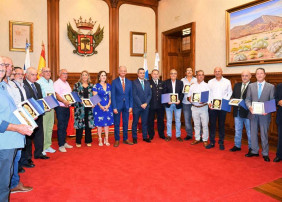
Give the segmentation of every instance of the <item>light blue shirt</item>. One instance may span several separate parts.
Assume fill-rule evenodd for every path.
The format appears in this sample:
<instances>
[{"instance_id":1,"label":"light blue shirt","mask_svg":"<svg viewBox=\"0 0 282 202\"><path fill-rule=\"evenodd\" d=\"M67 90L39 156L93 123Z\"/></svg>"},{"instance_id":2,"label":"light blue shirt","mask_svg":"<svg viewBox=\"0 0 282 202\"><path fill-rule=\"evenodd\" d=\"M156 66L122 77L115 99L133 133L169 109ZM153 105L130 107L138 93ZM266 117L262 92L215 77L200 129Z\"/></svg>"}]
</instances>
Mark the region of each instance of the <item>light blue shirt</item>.
<instances>
[{"instance_id":1,"label":"light blue shirt","mask_svg":"<svg viewBox=\"0 0 282 202\"><path fill-rule=\"evenodd\" d=\"M47 95L47 93L51 93L55 94L55 90L54 88L53 81L51 79L47 80L43 77L42 77L37 81L35 81L39 84L40 84L42 92L43 97L46 97Z\"/></svg>"},{"instance_id":2,"label":"light blue shirt","mask_svg":"<svg viewBox=\"0 0 282 202\"><path fill-rule=\"evenodd\" d=\"M6 131L6 129L9 123L14 124L20 124L20 122L13 113L17 108L12 98L8 93L7 88L7 84L1 81L0 86L0 95L1 99L0 116L1 129L0 134L0 150L4 149L8 149L23 148L25 143L25 136L13 131Z\"/></svg>"}]
</instances>

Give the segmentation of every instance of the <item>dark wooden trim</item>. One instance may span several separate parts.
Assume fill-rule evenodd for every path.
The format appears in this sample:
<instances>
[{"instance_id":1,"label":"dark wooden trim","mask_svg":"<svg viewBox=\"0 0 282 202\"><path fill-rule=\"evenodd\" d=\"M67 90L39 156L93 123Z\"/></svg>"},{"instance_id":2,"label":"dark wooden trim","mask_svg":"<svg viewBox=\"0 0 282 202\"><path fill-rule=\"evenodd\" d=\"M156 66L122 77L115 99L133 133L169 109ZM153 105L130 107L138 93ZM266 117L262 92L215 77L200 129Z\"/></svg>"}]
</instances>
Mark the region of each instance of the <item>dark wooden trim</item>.
<instances>
[{"instance_id":1,"label":"dark wooden trim","mask_svg":"<svg viewBox=\"0 0 282 202\"><path fill-rule=\"evenodd\" d=\"M52 78L54 81L58 74L59 70L59 0L47 0L47 22L48 42L47 41L48 49L48 65L51 70L52 74Z\"/></svg>"}]
</instances>

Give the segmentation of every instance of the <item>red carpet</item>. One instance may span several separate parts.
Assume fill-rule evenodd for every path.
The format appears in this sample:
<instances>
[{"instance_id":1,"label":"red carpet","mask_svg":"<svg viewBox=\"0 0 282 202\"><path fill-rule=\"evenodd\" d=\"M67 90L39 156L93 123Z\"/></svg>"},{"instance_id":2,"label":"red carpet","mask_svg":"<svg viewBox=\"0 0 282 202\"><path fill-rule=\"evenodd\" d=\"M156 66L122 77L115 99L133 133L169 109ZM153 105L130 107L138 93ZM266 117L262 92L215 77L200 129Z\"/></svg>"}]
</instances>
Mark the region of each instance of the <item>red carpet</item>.
<instances>
[{"instance_id":1,"label":"red carpet","mask_svg":"<svg viewBox=\"0 0 282 202\"><path fill-rule=\"evenodd\" d=\"M26 185L33 186L34 190L27 193L17 193L11 195L11 201L45 202L50 201L70 202L79 201L274 201L272 198L251 189L256 186L282 177L282 163L264 162L262 156L250 158L243 156L247 151L247 147L243 146L242 151L234 153L227 151L233 146L233 142L225 142L226 150L220 151L217 144L212 150L207 150L200 144L192 146L189 142L177 142L174 135L170 143L156 137L151 144L141 141L140 133L138 145L131 146L122 144L117 148L113 147L114 137L110 138L111 147L98 147L96 138L94 139L93 146L89 148L84 145L80 148L68 149L66 153L49 154L51 160L34 160L36 167L27 170L21 177L21 181ZM271 153L270 157L272 161L276 154ZM68 142L74 145L73 138ZM57 142L52 145L57 149Z\"/></svg>"}]
</instances>

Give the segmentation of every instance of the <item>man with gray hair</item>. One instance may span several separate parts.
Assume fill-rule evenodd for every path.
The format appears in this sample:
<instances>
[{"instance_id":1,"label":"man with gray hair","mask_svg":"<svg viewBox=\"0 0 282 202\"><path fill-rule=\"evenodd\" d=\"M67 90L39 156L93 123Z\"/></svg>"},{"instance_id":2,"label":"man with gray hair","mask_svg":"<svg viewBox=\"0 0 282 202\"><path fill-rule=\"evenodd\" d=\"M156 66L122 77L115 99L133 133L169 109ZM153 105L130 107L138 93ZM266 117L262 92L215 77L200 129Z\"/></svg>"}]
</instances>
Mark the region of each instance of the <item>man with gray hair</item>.
<instances>
[{"instance_id":1,"label":"man with gray hair","mask_svg":"<svg viewBox=\"0 0 282 202\"><path fill-rule=\"evenodd\" d=\"M26 148L23 150L22 155L25 159L31 160L32 156L32 139L34 142L34 148L35 146L34 154L34 158L37 159L47 159L51 158L47 156L43 154L42 155L43 149L44 138L43 123L43 116L41 115L35 120L38 126L34 131L34 132L31 137L28 137L26 143ZM26 72L26 78L24 81L24 86L28 100L29 98L33 98L36 100L41 99L43 98L41 89L40 84L36 83L37 77L37 71L38 70L33 67L29 67Z\"/></svg>"},{"instance_id":2,"label":"man with gray hair","mask_svg":"<svg viewBox=\"0 0 282 202\"><path fill-rule=\"evenodd\" d=\"M58 128L57 133L58 137L59 151L62 152L67 152L65 148L73 148L73 146L69 145L66 141L66 136L67 132L66 132L69 120L70 114L70 108L69 110L70 103L63 98L62 97L64 94L71 93L72 89L67 81L68 75L68 73L66 69L61 69L59 73L59 78L58 80L54 82L54 88L56 95L56 97L59 102L60 106L56 107L55 109L57 117L58 123Z\"/></svg>"},{"instance_id":3,"label":"man with gray hair","mask_svg":"<svg viewBox=\"0 0 282 202\"><path fill-rule=\"evenodd\" d=\"M44 142L43 152L46 156L46 152L53 153L56 151L51 147L52 143L52 137L54 122L54 109L49 110L51 111L46 111L43 117L44 140ZM43 67L41 71L41 78L36 82L40 84L43 96L44 97L46 97L52 94L55 96L55 92L53 84L53 82L51 79L51 70L47 67Z\"/></svg>"}]
</instances>

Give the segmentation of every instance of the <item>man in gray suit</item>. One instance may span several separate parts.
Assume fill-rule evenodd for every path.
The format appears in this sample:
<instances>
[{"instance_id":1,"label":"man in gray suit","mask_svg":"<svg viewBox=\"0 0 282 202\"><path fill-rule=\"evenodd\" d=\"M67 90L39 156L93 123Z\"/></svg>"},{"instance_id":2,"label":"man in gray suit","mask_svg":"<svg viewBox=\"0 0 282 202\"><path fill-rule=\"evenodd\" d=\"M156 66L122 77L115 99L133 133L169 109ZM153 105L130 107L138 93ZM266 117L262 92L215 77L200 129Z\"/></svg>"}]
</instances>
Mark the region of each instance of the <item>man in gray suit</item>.
<instances>
[{"instance_id":1,"label":"man in gray suit","mask_svg":"<svg viewBox=\"0 0 282 202\"><path fill-rule=\"evenodd\" d=\"M258 132L259 127L260 131L262 146L262 154L265 161L269 162L270 160L268 154L269 150L268 139L268 131L271 119L271 114L264 113L260 115L261 114L254 114L252 106L252 102L265 102L274 99L274 93L275 89L274 85L266 82L265 79L266 74L264 68L257 68L256 72L256 76L257 82L250 84L248 89L247 94L245 101L248 108L251 113L250 115L251 131L251 151L244 156L248 157L259 156Z\"/></svg>"}]
</instances>

